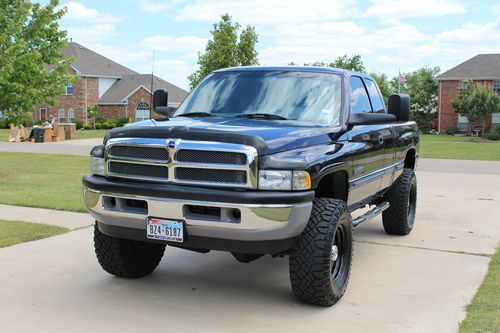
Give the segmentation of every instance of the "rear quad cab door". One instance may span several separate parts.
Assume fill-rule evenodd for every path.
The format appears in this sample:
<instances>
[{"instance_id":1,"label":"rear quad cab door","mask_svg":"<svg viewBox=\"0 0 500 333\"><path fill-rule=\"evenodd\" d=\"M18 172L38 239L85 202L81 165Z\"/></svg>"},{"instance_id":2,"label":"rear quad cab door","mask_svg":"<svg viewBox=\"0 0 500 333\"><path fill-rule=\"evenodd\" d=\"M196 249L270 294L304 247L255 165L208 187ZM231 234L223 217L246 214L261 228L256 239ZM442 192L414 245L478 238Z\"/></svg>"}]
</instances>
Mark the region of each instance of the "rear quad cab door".
<instances>
[{"instance_id":1,"label":"rear quad cab door","mask_svg":"<svg viewBox=\"0 0 500 333\"><path fill-rule=\"evenodd\" d=\"M391 125L381 124L375 125L355 125L348 133L348 140L352 145L352 164L351 173L349 176L349 187L348 206L361 201L373 195L381 190L383 171L385 164L385 139L388 135L392 136ZM355 76L350 77L350 113L374 112L368 93L366 86L361 77Z\"/></svg>"}]
</instances>

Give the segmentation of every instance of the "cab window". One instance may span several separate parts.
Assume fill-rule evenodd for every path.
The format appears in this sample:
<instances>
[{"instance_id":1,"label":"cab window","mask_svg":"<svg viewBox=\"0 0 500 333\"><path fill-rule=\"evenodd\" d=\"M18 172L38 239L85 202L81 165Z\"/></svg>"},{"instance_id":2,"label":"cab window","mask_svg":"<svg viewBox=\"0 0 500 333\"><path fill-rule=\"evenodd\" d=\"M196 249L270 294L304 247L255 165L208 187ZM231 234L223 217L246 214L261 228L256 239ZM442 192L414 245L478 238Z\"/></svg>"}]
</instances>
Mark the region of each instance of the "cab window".
<instances>
[{"instance_id":1,"label":"cab window","mask_svg":"<svg viewBox=\"0 0 500 333\"><path fill-rule=\"evenodd\" d=\"M383 99L377 86L374 81L369 79L365 79L365 83L368 91L371 102L374 112L385 112L385 108Z\"/></svg>"},{"instance_id":2,"label":"cab window","mask_svg":"<svg viewBox=\"0 0 500 333\"><path fill-rule=\"evenodd\" d=\"M367 91L363 82L361 78L356 76L352 76L350 80L350 103L351 113L357 114L358 113L368 113L373 112L368 95Z\"/></svg>"}]
</instances>

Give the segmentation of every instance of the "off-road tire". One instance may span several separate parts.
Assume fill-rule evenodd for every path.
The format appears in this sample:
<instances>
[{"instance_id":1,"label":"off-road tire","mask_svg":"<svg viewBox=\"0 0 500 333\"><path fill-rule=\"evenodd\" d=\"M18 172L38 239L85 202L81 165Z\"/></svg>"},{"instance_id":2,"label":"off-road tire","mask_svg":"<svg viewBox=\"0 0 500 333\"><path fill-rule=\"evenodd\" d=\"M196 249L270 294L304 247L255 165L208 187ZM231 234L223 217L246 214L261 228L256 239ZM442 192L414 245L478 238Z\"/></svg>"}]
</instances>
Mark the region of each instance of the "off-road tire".
<instances>
[{"instance_id":1,"label":"off-road tire","mask_svg":"<svg viewBox=\"0 0 500 333\"><path fill-rule=\"evenodd\" d=\"M147 275L154 271L160 262L165 250L165 245L117 238L106 235L99 231L97 222L94 227L94 242L95 252L99 263L104 270L109 273L116 276L126 278L139 278Z\"/></svg>"},{"instance_id":2,"label":"off-road tire","mask_svg":"<svg viewBox=\"0 0 500 333\"><path fill-rule=\"evenodd\" d=\"M313 200L313 206L310 218L305 229L290 251L289 266L291 285L294 296L299 300L306 303L323 306L330 306L339 301L346 289L349 278L352 260L353 245L352 238L352 222L346 203L340 200L325 198L318 198ZM337 260L332 261L334 240L339 243ZM337 237L341 237L341 241L338 241Z\"/></svg>"},{"instance_id":3,"label":"off-road tire","mask_svg":"<svg viewBox=\"0 0 500 333\"><path fill-rule=\"evenodd\" d=\"M414 224L416 210L417 190L417 183L415 174L413 170L408 168L405 168L399 177L384 196L384 200L389 201L390 207L383 212L383 225L386 233L397 235L406 235L410 233L413 228Z\"/></svg>"}]
</instances>

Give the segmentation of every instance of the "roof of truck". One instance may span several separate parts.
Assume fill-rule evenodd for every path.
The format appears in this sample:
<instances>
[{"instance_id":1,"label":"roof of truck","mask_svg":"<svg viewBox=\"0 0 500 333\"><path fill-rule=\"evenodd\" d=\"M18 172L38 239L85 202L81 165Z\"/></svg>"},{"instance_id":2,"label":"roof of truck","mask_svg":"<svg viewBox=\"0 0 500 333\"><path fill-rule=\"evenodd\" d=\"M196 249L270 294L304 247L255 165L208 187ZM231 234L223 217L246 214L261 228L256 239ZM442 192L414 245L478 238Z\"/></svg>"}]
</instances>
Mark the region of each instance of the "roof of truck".
<instances>
[{"instance_id":1,"label":"roof of truck","mask_svg":"<svg viewBox=\"0 0 500 333\"><path fill-rule=\"evenodd\" d=\"M348 73L352 75L367 76L366 74L348 70L328 67L306 66L242 66L240 67L235 67L219 69L214 71L215 72L243 71L290 71L313 72L330 73L341 74Z\"/></svg>"}]
</instances>

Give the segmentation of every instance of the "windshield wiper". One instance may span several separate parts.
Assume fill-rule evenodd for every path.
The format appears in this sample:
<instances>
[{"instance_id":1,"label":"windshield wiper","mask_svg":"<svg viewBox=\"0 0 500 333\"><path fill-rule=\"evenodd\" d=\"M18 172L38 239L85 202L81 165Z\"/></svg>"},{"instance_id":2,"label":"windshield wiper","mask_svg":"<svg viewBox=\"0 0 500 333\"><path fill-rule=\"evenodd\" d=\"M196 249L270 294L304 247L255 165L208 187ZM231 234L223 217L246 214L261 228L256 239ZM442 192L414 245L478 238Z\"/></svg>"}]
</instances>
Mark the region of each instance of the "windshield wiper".
<instances>
[{"instance_id":1,"label":"windshield wiper","mask_svg":"<svg viewBox=\"0 0 500 333\"><path fill-rule=\"evenodd\" d=\"M247 114L241 114L236 117L241 117L253 119L261 119L280 120L288 120L290 119L283 116L273 114L263 113L251 113Z\"/></svg>"},{"instance_id":2,"label":"windshield wiper","mask_svg":"<svg viewBox=\"0 0 500 333\"><path fill-rule=\"evenodd\" d=\"M189 112L191 113L186 113L177 115L174 117L214 117L214 114L206 112Z\"/></svg>"}]
</instances>

